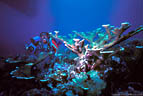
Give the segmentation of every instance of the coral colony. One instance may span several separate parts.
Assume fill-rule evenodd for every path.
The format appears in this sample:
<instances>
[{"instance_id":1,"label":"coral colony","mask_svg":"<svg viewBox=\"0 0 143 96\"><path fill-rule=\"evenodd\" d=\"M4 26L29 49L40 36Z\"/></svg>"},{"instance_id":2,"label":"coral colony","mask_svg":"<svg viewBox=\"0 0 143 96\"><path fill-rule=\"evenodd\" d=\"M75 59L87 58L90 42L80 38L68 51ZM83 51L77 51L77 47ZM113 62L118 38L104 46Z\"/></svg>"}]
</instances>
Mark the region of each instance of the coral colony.
<instances>
[{"instance_id":1,"label":"coral colony","mask_svg":"<svg viewBox=\"0 0 143 96\"><path fill-rule=\"evenodd\" d=\"M143 53L143 44L141 40L135 40L127 42L127 39L142 31L143 31L143 27L141 26L135 30L129 32L125 35L122 35L131 25L127 22L124 23L122 23L120 27L115 27L108 24L106 25L101 25L106 29L99 28L90 32L81 32L73 31L73 34L69 34L66 36L60 36L59 31L55 31L55 34L50 33L46 32L41 32L39 36L31 38L31 43L25 45L26 52L25 55L19 56L15 58L8 58L4 61L8 64L17 64L16 69L10 72L12 78L18 80L24 80L26 79L31 80L41 87L36 87L27 89L26 88L24 92L18 93L14 96L20 95L25 96L84 96L107 96L119 94L136 94L141 93L141 89L140 91L135 88L131 85L142 86L140 82L136 82L131 80L132 75L127 75L133 73L134 68L130 68L131 65L134 66L132 63L136 64L138 63L137 59L140 60L140 64L143 63L140 58ZM139 52L141 54L135 54ZM5 94L4 92L0 94ZM122 86L126 86L125 88Z\"/></svg>"}]
</instances>

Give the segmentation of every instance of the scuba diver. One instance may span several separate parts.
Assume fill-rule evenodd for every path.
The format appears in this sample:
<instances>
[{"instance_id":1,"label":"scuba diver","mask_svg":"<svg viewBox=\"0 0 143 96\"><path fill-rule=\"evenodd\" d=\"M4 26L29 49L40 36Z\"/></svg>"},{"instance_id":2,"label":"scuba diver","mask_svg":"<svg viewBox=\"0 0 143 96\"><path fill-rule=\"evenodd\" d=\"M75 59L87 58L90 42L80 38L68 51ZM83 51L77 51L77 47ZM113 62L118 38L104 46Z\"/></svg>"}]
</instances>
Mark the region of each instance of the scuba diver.
<instances>
[{"instance_id":1,"label":"scuba diver","mask_svg":"<svg viewBox=\"0 0 143 96\"><path fill-rule=\"evenodd\" d=\"M47 32L42 32L41 31L40 36L38 36L31 38L31 44L30 42L29 46L26 47L27 51L28 54L30 58L28 59L31 61L35 61L39 63L48 57L51 57L51 59L53 58L54 60L58 47L61 43L58 39L54 38L52 35ZM32 60L33 58L34 56L34 60Z\"/></svg>"},{"instance_id":2,"label":"scuba diver","mask_svg":"<svg viewBox=\"0 0 143 96\"><path fill-rule=\"evenodd\" d=\"M41 53L39 52L44 52L49 53L56 54L56 53L58 49L59 45L61 45L62 42L55 38L50 34L47 32L42 32L41 31L40 36L36 36L32 38L31 39L31 43L26 45L26 50L29 56L30 55L35 55L37 56Z\"/></svg>"},{"instance_id":3,"label":"scuba diver","mask_svg":"<svg viewBox=\"0 0 143 96\"><path fill-rule=\"evenodd\" d=\"M49 72L50 67L51 68L53 68L55 61L56 63L57 56L56 56L58 48L59 48L59 44L60 46L62 42L57 39L53 36L47 32L42 32L41 31L40 36L36 36L32 38L31 37L31 42L26 48L28 55L29 56L27 60L28 62L32 62L33 64L31 68L31 72L33 73L30 73L37 77L41 77L39 78L44 77L40 74L46 74L46 72Z\"/></svg>"},{"instance_id":4,"label":"scuba diver","mask_svg":"<svg viewBox=\"0 0 143 96\"><path fill-rule=\"evenodd\" d=\"M56 43L53 43L54 41L52 37L49 33L45 32L41 32L43 33L40 33L40 39L41 39L39 43L39 45L40 51L47 52L51 52L55 53L57 51L55 51L57 48L58 47Z\"/></svg>"}]
</instances>

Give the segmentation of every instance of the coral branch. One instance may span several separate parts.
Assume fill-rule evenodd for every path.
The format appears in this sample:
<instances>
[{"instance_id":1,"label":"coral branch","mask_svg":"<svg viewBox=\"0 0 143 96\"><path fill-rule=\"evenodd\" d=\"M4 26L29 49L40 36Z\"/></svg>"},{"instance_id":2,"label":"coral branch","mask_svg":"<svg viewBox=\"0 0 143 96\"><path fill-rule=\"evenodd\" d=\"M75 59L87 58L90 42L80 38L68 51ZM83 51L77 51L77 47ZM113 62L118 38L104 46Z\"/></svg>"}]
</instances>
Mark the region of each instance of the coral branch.
<instances>
[{"instance_id":1,"label":"coral branch","mask_svg":"<svg viewBox=\"0 0 143 96\"><path fill-rule=\"evenodd\" d=\"M108 25L102 25L103 27L106 28L106 31L108 35L108 40L105 40L105 41L104 40L102 44L104 48L110 47L110 46L113 46L120 39L122 33L127 29L130 27L130 24L126 22L121 24L121 27L120 28L115 28L113 29L113 27L108 24ZM111 35L111 31L115 36L113 36ZM112 39L114 39L114 41L111 42ZM110 43L107 43L108 41L110 41ZM113 30L112 29L113 29ZM107 43L107 44L106 43ZM101 46L101 45L100 46Z\"/></svg>"},{"instance_id":2,"label":"coral branch","mask_svg":"<svg viewBox=\"0 0 143 96\"><path fill-rule=\"evenodd\" d=\"M107 25L103 25L101 26L105 28L107 33L109 37L110 40L112 38L111 34L111 30L114 28L112 27L108 24Z\"/></svg>"},{"instance_id":3,"label":"coral branch","mask_svg":"<svg viewBox=\"0 0 143 96\"><path fill-rule=\"evenodd\" d=\"M84 50L84 39L80 41L80 39L72 39L75 41L74 45L71 45L66 42L64 42L66 47L68 48L75 53L80 57L83 56Z\"/></svg>"},{"instance_id":4,"label":"coral branch","mask_svg":"<svg viewBox=\"0 0 143 96\"><path fill-rule=\"evenodd\" d=\"M59 31L54 31L55 32L55 36L57 39Z\"/></svg>"},{"instance_id":5,"label":"coral branch","mask_svg":"<svg viewBox=\"0 0 143 96\"><path fill-rule=\"evenodd\" d=\"M135 30L130 32L126 35L125 35L120 38L119 39L119 40L115 42L111 45L103 49L105 50L110 48L117 44L118 44L123 41L137 34L142 31L143 31L143 26L141 26Z\"/></svg>"},{"instance_id":6,"label":"coral branch","mask_svg":"<svg viewBox=\"0 0 143 96\"><path fill-rule=\"evenodd\" d=\"M93 43L91 41L78 33L74 31L73 31L75 34L84 39L90 43Z\"/></svg>"}]
</instances>

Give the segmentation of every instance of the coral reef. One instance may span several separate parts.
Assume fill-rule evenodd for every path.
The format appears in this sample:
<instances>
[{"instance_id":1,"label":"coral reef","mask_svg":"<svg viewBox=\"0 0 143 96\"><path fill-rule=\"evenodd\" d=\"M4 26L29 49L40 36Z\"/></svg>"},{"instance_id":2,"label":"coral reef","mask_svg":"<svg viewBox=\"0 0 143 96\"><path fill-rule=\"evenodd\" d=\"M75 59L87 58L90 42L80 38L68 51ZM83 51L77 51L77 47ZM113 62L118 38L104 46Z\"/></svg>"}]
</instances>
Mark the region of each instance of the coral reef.
<instances>
[{"instance_id":1,"label":"coral reef","mask_svg":"<svg viewBox=\"0 0 143 96\"><path fill-rule=\"evenodd\" d=\"M143 92L142 88L143 84L143 80L140 75L141 75L143 66L143 40L125 40L142 31L143 31L143 27L142 26L133 31L129 32L125 35L121 35L125 31L131 26L126 22L121 24L121 27L117 28L108 24L103 26L105 29L105 31L100 28L91 32L81 32L73 31L74 35L70 34L69 33L68 37L59 35L59 31L55 31L55 35L51 33L43 32L38 36L31 39L31 43L26 45L27 53L21 56L12 57L6 58L0 58L1 65L0 70L0 95L5 96L67 96L106 96L117 95L142 94ZM5 84L9 84L6 87Z\"/></svg>"},{"instance_id":2,"label":"coral reef","mask_svg":"<svg viewBox=\"0 0 143 96\"><path fill-rule=\"evenodd\" d=\"M73 41L75 42L71 44L71 40L69 44L67 40L69 39L65 39L65 40L61 38L56 34L56 38L58 38L66 44L64 45L72 51L72 52L76 53L79 57L78 62L78 66L79 64L81 69L83 65L84 66L91 66L90 69L93 69L98 65L105 61L105 59L111 54L115 52L113 51L107 51L107 49L109 49L116 45L117 44L121 42L138 33L142 31L143 31L143 27L141 26L134 31L129 32L128 34L123 36L123 32L127 30L131 25L127 22L125 22L121 24L121 27L115 27L108 24L106 25L102 25L105 29L106 30L105 32L100 28L99 28L95 31L91 32L87 32L87 34L80 32L82 33L74 31L75 34L80 37L84 39L82 40L74 38ZM85 40L89 42L85 46ZM76 35L72 36L75 37L75 36ZM96 39L96 40L93 39L97 38Z\"/></svg>"}]
</instances>

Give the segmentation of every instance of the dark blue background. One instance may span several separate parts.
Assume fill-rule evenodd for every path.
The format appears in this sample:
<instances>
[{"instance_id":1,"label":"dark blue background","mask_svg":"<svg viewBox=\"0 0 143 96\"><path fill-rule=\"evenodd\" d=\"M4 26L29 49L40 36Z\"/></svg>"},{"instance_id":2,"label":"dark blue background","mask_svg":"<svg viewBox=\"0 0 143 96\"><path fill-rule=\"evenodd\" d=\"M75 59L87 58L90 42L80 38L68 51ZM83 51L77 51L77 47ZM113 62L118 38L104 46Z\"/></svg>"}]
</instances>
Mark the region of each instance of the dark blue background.
<instances>
[{"instance_id":1,"label":"dark blue background","mask_svg":"<svg viewBox=\"0 0 143 96\"><path fill-rule=\"evenodd\" d=\"M131 30L138 27L139 25L143 25L143 0L0 0L0 56L3 56L14 55L18 53L22 53L24 49L24 44L30 41L30 38L34 36L39 35L40 32L44 31L51 32L54 30L58 30L63 34L71 33L72 30L83 31L81 32L91 31L99 27L101 27L102 24L106 24L110 23L112 25L120 26L121 21L122 22L129 22L133 25L132 26ZM135 38L141 38L143 37L143 33L141 33L134 37Z\"/></svg>"}]
</instances>

